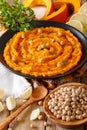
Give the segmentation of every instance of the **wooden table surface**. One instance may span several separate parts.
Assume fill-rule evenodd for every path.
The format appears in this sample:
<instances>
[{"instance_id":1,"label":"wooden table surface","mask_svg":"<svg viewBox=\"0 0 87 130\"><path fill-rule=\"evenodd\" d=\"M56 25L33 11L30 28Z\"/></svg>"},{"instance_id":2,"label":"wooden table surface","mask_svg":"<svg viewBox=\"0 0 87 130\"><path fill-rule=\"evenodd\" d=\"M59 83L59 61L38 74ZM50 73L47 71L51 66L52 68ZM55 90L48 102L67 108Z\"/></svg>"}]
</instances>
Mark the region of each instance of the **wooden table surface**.
<instances>
[{"instance_id":1,"label":"wooden table surface","mask_svg":"<svg viewBox=\"0 0 87 130\"><path fill-rule=\"evenodd\" d=\"M36 103L27 108L14 120L9 124L8 128L4 129L7 130L87 130L87 123L82 125L75 128L68 128L70 129L66 128L62 128L61 126L55 124L46 117L46 115L43 116L45 117L41 120L37 119L33 121L30 121L29 118L30 114L32 110L33 109L39 107L41 109L41 113L44 114L43 111L43 107L39 105L37 104L39 103ZM87 84L87 63L86 63L83 68L85 68L85 72L80 76L78 76L78 75L73 78L71 82L74 81L74 82L78 82ZM9 114L11 114L11 112L9 113L7 109L5 108L6 110L2 113L0 113L0 121L1 121L6 118ZM17 99L17 106L21 105L23 102L23 100L19 99ZM45 126L44 123L44 122L47 122ZM10 128L12 129L7 129Z\"/></svg>"},{"instance_id":2,"label":"wooden table surface","mask_svg":"<svg viewBox=\"0 0 87 130\"><path fill-rule=\"evenodd\" d=\"M29 114L32 109L33 108L37 106L38 107L37 103L35 104L34 104L30 107L25 110L24 112L19 115L15 121L12 121L14 122L10 124L9 127L14 128L11 130L87 130L87 124L85 124L81 126L79 126L75 128L69 128L71 129L66 128L62 128L62 127L57 125L52 122L46 117L46 118L42 120L38 120L38 119L34 121L29 121ZM80 75L82 76L76 76L75 79L74 77L72 81L83 83L87 84L87 62L83 68L85 68L85 70L84 74ZM44 126L44 122L47 121L47 126ZM34 128L31 128L31 124L33 127Z\"/></svg>"},{"instance_id":3,"label":"wooden table surface","mask_svg":"<svg viewBox=\"0 0 87 130\"><path fill-rule=\"evenodd\" d=\"M33 105L29 107L25 110L13 121L9 124L8 128L5 129L8 130L67 130L69 129L67 128L62 128L62 127L57 125L52 122L46 117L42 120L36 119L38 120L32 121L31 120L30 122L29 117L31 110L37 107L40 107L41 110L44 115L42 106L40 106L36 103L34 104ZM83 73L81 76L76 76L71 80L73 81L87 84L87 65L86 63L84 67L85 69L84 75ZM9 112L5 107L5 111L1 113L0 114L0 121L1 121L6 118L9 114L12 114L10 113ZM84 124L84 125L76 127L77 128L70 128L69 130L87 130L87 124ZM23 103L23 101L18 99L17 100L17 104L19 104L19 105ZM81 0L81 3L83 3L87 1L87 0ZM45 120L47 123L47 125L44 125ZM9 1L11 0L7 0Z\"/></svg>"}]
</instances>

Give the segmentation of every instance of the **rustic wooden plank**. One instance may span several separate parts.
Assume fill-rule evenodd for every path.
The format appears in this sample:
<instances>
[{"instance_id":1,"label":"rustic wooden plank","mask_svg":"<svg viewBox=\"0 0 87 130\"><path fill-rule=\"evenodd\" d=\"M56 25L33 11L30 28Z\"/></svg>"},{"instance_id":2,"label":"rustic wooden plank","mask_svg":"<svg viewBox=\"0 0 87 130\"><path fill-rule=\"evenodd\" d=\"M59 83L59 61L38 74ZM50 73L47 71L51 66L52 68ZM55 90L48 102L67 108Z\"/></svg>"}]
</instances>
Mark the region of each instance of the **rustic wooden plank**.
<instances>
[{"instance_id":1,"label":"rustic wooden plank","mask_svg":"<svg viewBox=\"0 0 87 130\"><path fill-rule=\"evenodd\" d=\"M48 119L47 123L48 121L48 127L47 125L46 130L87 130L87 129L84 129L84 125L76 127L77 128L64 128L60 126L55 124L51 121Z\"/></svg>"},{"instance_id":2,"label":"rustic wooden plank","mask_svg":"<svg viewBox=\"0 0 87 130\"><path fill-rule=\"evenodd\" d=\"M40 130L44 130L45 128L43 124L44 124L44 120L37 120L39 119L32 121L30 121L29 118L30 114L32 110L33 109L37 107L41 107L39 105L38 106L36 102L35 104L32 105L27 108L18 116L16 116L18 117L14 119L16 120L14 120L9 124L9 128L12 128L12 130L32 130L33 127L34 130L34 128ZM22 102L20 103L19 101L20 105L24 102ZM32 127L30 126L32 125Z\"/></svg>"},{"instance_id":3,"label":"rustic wooden plank","mask_svg":"<svg viewBox=\"0 0 87 130\"><path fill-rule=\"evenodd\" d=\"M83 126L79 126L76 128L68 128L70 129L66 128L63 128L59 126L57 126L58 130L84 130L84 126L82 125Z\"/></svg>"},{"instance_id":4,"label":"rustic wooden plank","mask_svg":"<svg viewBox=\"0 0 87 130\"><path fill-rule=\"evenodd\" d=\"M87 84L87 73L86 73L82 76L81 81L81 82Z\"/></svg>"},{"instance_id":5,"label":"rustic wooden plank","mask_svg":"<svg viewBox=\"0 0 87 130\"><path fill-rule=\"evenodd\" d=\"M9 115L9 111L7 109L5 102L2 102L4 107L4 109L1 113L0 111L0 122L1 122Z\"/></svg>"},{"instance_id":6,"label":"rustic wooden plank","mask_svg":"<svg viewBox=\"0 0 87 130\"><path fill-rule=\"evenodd\" d=\"M87 84L87 63L86 63L83 68L86 70L85 72L81 77L81 82Z\"/></svg>"},{"instance_id":7,"label":"rustic wooden plank","mask_svg":"<svg viewBox=\"0 0 87 130\"><path fill-rule=\"evenodd\" d=\"M51 122L51 126L50 124L46 129L47 130L85 130L84 127L84 125L76 127L77 128L64 128L58 125L56 125L52 123ZM87 129L86 128L86 130L87 130Z\"/></svg>"},{"instance_id":8,"label":"rustic wooden plank","mask_svg":"<svg viewBox=\"0 0 87 130\"><path fill-rule=\"evenodd\" d=\"M48 127L47 125L46 130L84 130L84 125L76 127L77 128L64 128L60 126L55 124L51 121L48 119L47 124L48 122Z\"/></svg>"},{"instance_id":9,"label":"rustic wooden plank","mask_svg":"<svg viewBox=\"0 0 87 130\"><path fill-rule=\"evenodd\" d=\"M47 121L48 127L47 125L46 130L58 130L57 126L50 120L48 118Z\"/></svg>"}]
</instances>

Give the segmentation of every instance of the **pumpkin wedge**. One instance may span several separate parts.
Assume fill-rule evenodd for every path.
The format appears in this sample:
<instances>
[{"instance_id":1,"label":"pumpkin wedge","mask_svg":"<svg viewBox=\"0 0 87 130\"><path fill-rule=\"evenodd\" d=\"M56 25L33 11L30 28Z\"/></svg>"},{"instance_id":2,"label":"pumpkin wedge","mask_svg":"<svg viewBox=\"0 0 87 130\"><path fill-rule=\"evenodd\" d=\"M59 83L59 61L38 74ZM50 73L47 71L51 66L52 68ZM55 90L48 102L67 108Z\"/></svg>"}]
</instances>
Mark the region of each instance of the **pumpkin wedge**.
<instances>
[{"instance_id":1,"label":"pumpkin wedge","mask_svg":"<svg viewBox=\"0 0 87 130\"><path fill-rule=\"evenodd\" d=\"M77 12L78 12L78 11L80 7L80 0L75 0L77 1L73 0L55 0L56 2L60 2L65 3L69 6L68 7L70 14L68 15L71 15Z\"/></svg>"},{"instance_id":2,"label":"pumpkin wedge","mask_svg":"<svg viewBox=\"0 0 87 130\"><path fill-rule=\"evenodd\" d=\"M55 8L54 12L49 15L45 17L44 16L44 20L48 20L62 22L66 22L66 21L68 17L68 9L67 4L58 2L54 2L54 8Z\"/></svg>"},{"instance_id":3,"label":"pumpkin wedge","mask_svg":"<svg viewBox=\"0 0 87 130\"><path fill-rule=\"evenodd\" d=\"M40 6L45 6L46 8L46 10L44 16L40 19L42 19L48 15L53 12L54 8L52 0L24 0L23 3L24 7L32 7L30 8Z\"/></svg>"}]
</instances>

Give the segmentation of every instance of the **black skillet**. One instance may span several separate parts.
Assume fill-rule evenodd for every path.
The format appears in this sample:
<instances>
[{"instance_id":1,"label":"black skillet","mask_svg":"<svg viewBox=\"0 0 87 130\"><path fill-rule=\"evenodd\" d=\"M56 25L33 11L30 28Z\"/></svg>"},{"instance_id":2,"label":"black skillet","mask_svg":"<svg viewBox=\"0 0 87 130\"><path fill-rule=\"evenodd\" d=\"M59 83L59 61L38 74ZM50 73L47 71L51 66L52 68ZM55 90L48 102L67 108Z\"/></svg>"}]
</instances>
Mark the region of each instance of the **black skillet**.
<instances>
[{"instance_id":1,"label":"black skillet","mask_svg":"<svg viewBox=\"0 0 87 130\"><path fill-rule=\"evenodd\" d=\"M10 30L9 30L2 35L0 39L0 62L9 70L16 74L24 77L29 79L33 78L34 79L55 79L61 77L66 76L74 72L84 65L86 63L87 59L87 39L81 32L74 28L66 24L58 22L48 21L35 21L35 27L43 27L41 26L46 27L51 26L64 28L65 30L69 30L78 38L82 45L82 50L83 54L80 61L76 67L75 67L71 70L65 73L60 75L53 76L47 77L49 76L43 77L37 77L29 75L26 75L19 72L15 71L7 65L5 61L3 56L3 52L7 42L15 33L16 32L14 32Z\"/></svg>"}]
</instances>

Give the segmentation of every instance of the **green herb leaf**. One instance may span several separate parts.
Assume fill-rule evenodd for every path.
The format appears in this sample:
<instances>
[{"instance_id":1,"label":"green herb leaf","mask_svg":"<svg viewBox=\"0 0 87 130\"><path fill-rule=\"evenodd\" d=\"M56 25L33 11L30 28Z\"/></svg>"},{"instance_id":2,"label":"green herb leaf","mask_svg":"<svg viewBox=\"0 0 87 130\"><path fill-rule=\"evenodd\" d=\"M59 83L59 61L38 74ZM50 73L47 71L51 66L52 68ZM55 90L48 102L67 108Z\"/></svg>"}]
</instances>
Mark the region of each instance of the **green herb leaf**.
<instances>
[{"instance_id":1,"label":"green herb leaf","mask_svg":"<svg viewBox=\"0 0 87 130\"><path fill-rule=\"evenodd\" d=\"M24 31L28 29L32 29L34 26L34 20L35 16L34 11L30 8L29 7L25 8L22 3L23 2L21 2L18 0L14 0L12 6L9 5L6 0L0 0L0 16L2 19L0 22L1 25L3 25L9 29L13 30L14 31Z\"/></svg>"},{"instance_id":2,"label":"green herb leaf","mask_svg":"<svg viewBox=\"0 0 87 130\"><path fill-rule=\"evenodd\" d=\"M44 38L44 34L42 34L41 33L40 38Z\"/></svg>"},{"instance_id":3,"label":"green herb leaf","mask_svg":"<svg viewBox=\"0 0 87 130\"><path fill-rule=\"evenodd\" d=\"M67 61L62 62L65 64L63 65L67 65Z\"/></svg>"}]
</instances>

